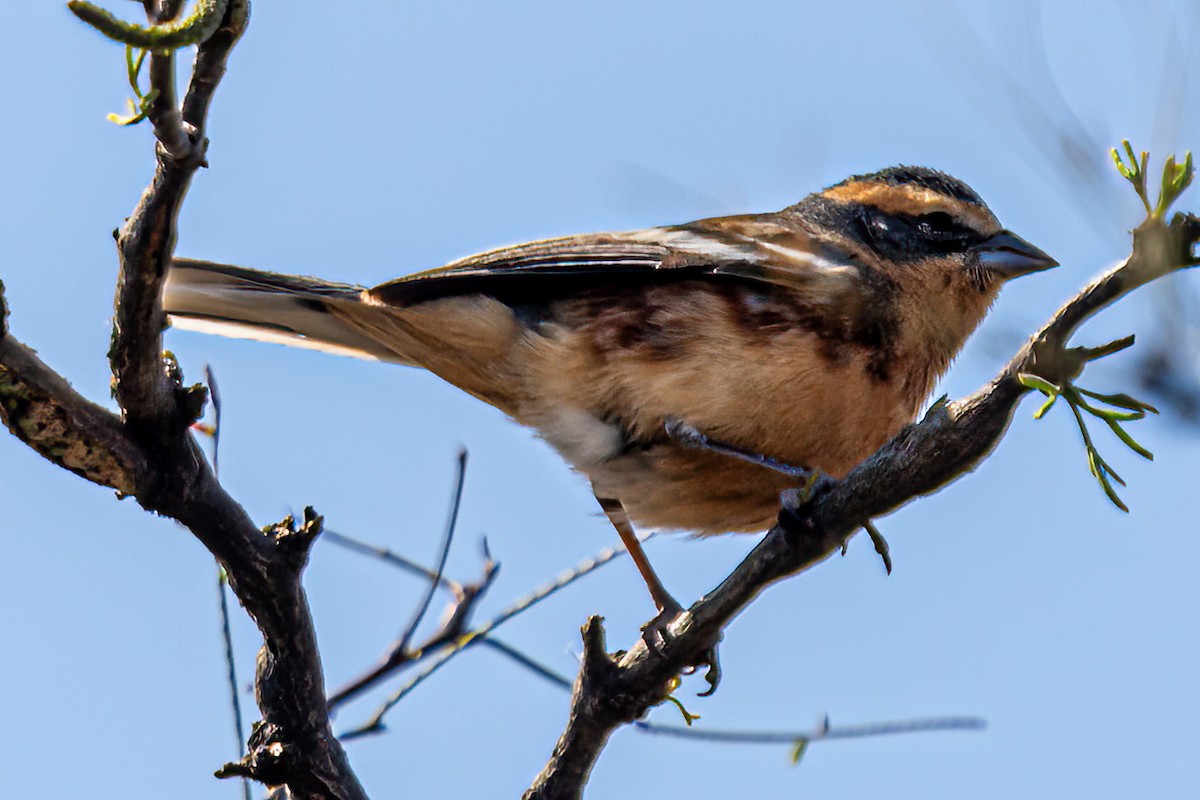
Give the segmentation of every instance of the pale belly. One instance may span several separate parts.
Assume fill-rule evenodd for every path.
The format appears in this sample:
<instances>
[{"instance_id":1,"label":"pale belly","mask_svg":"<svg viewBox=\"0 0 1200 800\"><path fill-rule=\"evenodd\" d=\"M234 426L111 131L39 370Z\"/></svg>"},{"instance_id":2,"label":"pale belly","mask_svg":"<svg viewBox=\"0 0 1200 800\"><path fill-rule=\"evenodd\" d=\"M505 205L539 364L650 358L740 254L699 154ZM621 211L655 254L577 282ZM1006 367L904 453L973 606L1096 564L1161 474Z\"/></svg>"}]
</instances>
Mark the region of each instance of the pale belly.
<instances>
[{"instance_id":1,"label":"pale belly","mask_svg":"<svg viewBox=\"0 0 1200 800\"><path fill-rule=\"evenodd\" d=\"M779 511L781 491L797 484L796 478L749 464L724 455L686 449L674 444L662 444L646 450L622 455L583 470L593 483L598 495L618 498L632 521L641 528L679 530L702 535L739 532L758 532L771 527Z\"/></svg>"},{"instance_id":2,"label":"pale belly","mask_svg":"<svg viewBox=\"0 0 1200 800\"><path fill-rule=\"evenodd\" d=\"M618 413L593 410L579 403L589 386L561 393L552 403L529 403L516 416L519 421L536 429L572 466L590 480L598 496L618 499L635 525L706 534L761 531L769 527L777 516L781 491L799 484L800 479L732 456L681 444L668 438L663 424L669 419L678 419L717 441L789 466L818 470L835 478L843 475L892 437L915 413L915 401L902 401L890 387L872 381L850 364L830 370L822 381L797 382L765 392L760 387L779 373L769 363L744 365L738 387L714 385L700 373L683 389L670 378L640 382L617 397L626 401Z\"/></svg>"}]
</instances>

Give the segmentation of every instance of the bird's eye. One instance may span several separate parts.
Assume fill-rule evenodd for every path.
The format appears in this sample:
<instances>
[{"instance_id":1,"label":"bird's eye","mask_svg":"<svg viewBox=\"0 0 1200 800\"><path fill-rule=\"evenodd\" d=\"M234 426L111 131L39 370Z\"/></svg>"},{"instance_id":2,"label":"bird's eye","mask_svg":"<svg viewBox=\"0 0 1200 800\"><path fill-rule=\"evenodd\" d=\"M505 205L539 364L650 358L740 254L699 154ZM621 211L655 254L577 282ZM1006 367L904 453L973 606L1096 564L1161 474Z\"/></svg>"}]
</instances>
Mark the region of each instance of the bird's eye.
<instances>
[{"instance_id":1,"label":"bird's eye","mask_svg":"<svg viewBox=\"0 0 1200 800\"><path fill-rule=\"evenodd\" d=\"M919 216L917 226L920 233L925 237L936 240L946 240L960 237L962 233L961 228L950 214L943 212L934 212Z\"/></svg>"},{"instance_id":2,"label":"bird's eye","mask_svg":"<svg viewBox=\"0 0 1200 800\"><path fill-rule=\"evenodd\" d=\"M872 217L869 222L869 226L876 234L886 235L891 232L892 227L888 218L880 215Z\"/></svg>"}]
</instances>

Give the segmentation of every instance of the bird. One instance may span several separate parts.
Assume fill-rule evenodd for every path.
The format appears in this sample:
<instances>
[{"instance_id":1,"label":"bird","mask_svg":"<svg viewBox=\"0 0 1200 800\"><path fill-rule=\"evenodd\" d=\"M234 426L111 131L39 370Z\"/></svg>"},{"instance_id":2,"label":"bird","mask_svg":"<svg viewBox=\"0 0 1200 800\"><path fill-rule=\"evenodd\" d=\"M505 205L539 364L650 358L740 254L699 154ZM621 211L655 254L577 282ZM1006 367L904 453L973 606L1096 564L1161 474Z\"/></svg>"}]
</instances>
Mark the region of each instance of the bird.
<instances>
[{"instance_id":1,"label":"bird","mask_svg":"<svg viewBox=\"0 0 1200 800\"><path fill-rule=\"evenodd\" d=\"M634 532L637 528L679 530L699 535L764 531L778 516L781 492L797 485L797 470L840 478L912 422L959 350L987 313L1005 281L1058 265L1048 254L1003 227L981 197L963 181L931 168L901 165L847 178L777 212L718 217L638 231L567 236L492 250L370 288L186 258L174 258L165 281L163 306L174 326L313 348L425 369L534 430L586 479L650 590L658 612L642 629L650 642L683 610L654 572Z\"/></svg>"}]
</instances>

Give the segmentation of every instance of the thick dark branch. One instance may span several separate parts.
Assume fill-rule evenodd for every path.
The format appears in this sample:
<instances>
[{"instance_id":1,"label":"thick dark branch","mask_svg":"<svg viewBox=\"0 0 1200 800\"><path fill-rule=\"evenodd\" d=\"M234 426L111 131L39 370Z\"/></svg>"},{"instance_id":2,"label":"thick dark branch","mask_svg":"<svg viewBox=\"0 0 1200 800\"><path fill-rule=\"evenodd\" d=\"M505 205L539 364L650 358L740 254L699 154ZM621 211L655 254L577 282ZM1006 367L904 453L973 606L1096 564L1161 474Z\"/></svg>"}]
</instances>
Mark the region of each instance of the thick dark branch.
<instances>
[{"instance_id":1,"label":"thick dark branch","mask_svg":"<svg viewBox=\"0 0 1200 800\"><path fill-rule=\"evenodd\" d=\"M264 647L259 656L258 697L264 720L252 738L252 751L241 764L226 768L221 774L250 776L271 783L287 783L294 796L318 798L366 798L329 726L322 671L314 628L300 580L310 545L320 528L320 520L312 514L298 531L288 521L262 533L243 510L217 483L194 440L183 430L164 447L150 447L114 414L85 399L0 326L0 416L15 434L51 461L100 484L137 497L148 508L181 521L209 549L228 573L230 584L263 633Z\"/></svg>"},{"instance_id":2,"label":"thick dark branch","mask_svg":"<svg viewBox=\"0 0 1200 800\"><path fill-rule=\"evenodd\" d=\"M841 547L865 522L939 488L971 471L999 443L1026 388L1016 379L1019 373L1032 372L1055 382L1075 377L1087 359L1084 351L1067 349L1066 342L1084 320L1138 287L1160 276L1197 264L1194 249L1200 238L1200 218L1178 214L1169 226L1151 219L1135 232L1134 251L1125 263L1097 279L1068 303L1014 357L991 383L961 401L935 404L921 421L905 427L896 437L840 481L833 482L806 503L795 493L786 496L778 522L730 576L673 623L662 657L651 654L641 639L617 661L605 654L599 618L591 619L584 631L584 660L575 684L568 723L550 760L524 797L528 800L580 798L589 773L613 730L636 719L665 698L670 681L718 640L724 627L770 584L816 565Z\"/></svg>"},{"instance_id":3,"label":"thick dark branch","mask_svg":"<svg viewBox=\"0 0 1200 800\"><path fill-rule=\"evenodd\" d=\"M162 371L161 334L165 319L161 305L162 286L175 242L177 214L193 173L203 163L205 116L231 49L249 20L247 0L231 0L219 28L199 47L185 108L193 147L183 159L160 147L154 177L117 241L121 259L112 353L116 392L132 434L158 457L159 484L137 495L145 507L179 520L199 538L225 568L231 587L263 632L264 646L259 656L256 695L264 718L251 737L251 750L242 761L222 768L220 775L245 775L272 785L286 784L294 796L318 798L366 798L329 726L323 676L315 632L301 580L309 549L320 529L321 519L308 510L304 525L297 529L290 519L266 532L258 531L243 509L221 488L186 429L196 409L184 390Z\"/></svg>"},{"instance_id":4,"label":"thick dark branch","mask_svg":"<svg viewBox=\"0 0 1200 800\"><path fill-rule=\"evenodd\" d=\"M227 5L225 16L215 33L199 46L185 107L188 131L182 129L183 118L175 102L173 54L151 54L151 87L159 92L149 115L162 146L158 149L154 176L117 238L120 261L110 357L114 372L116 397L128 421L142 429L158 429L158 435L171 435L180 422L178 389L163 375L161 334L167 323L160 302L162 287L175 243L178 212L195 171L205 163L205 115L221 76L229 53L248 21L249 0L234 0Z\"/></svg>"},{"instance_id":5,"label":"thick dark branch","mask_svg":"<svg viewBox=\"0 0 1200 800\"><path fill-rule=\"evenodd\" d=\"M631 722L641 714L636 710L640 702L630 703L622 686L624 682L621 668L611 659L606 650L602 619L594 616L590 618L582 630L584 647L579 674L572 692L570 717L566 728L556 745L550 761L523 799L580 797L599 754L618 725ZM654 702L660 702L665 695L660 683Z\"/></svg>"},{"instance_id":6,"label":"thick dark branch","mask_svg":"<svg viewBox=\"0 0 1200 800\"><path fill-rule=\"evenodd\" d=\"M252 749L240 770L231 767L222 774L245 774L272 783L285 783L300 797L365 798L329 726L321 665L312 621L300 581L309 546L319 530L319 519L312 515L298 531L289 522L262 533L243 510L216 482L196 445L184 431L169 449L147 448L117 416L80 396L60 377L11 336L0 336L0 416L16 435L54 463L122 493L154 498L153 510L179 520L191 530L227 570L231 586L263 632L265 646L259 657L258 696L265 723L256 730Z\"/></svg>"},{"instance_id":7,"label":"thick dark branch","mask_svg":"<svg viewBox=\"0 0 1200 800\"><path fill-rule=\"evenodd\" d=\"M248 0L229 0L218 30L199 46L194 77L183 106L192 144L182 156L159 146L154 177L118 238L120 262L111 352L115 392L124 420L85 400L22 345L9 337L0 313L0 414L15 434L57 464L137 498L146 509L176 519L190 529L226 571L232 589L260 628L265 643L258 660L257 698L264 718L252 736L248 756L222 770L221 775L245 775L273 785L286 784L292 797L362 800L366 797L330 728L321 662L310 612L301 584L302 571L322 521L309 509L300 528L290 519L263 532L220 486L187 428L199 412L203 393L182 388L176 369L164 369L161 334L165 321L159 296L176 237L176 217L193 174L203 161L205 115L229 53L248 20ZM174 104L163 59L151 72L162 97ZM167 13L179 3L166 0Z\"/></svg>"}]
</instances>

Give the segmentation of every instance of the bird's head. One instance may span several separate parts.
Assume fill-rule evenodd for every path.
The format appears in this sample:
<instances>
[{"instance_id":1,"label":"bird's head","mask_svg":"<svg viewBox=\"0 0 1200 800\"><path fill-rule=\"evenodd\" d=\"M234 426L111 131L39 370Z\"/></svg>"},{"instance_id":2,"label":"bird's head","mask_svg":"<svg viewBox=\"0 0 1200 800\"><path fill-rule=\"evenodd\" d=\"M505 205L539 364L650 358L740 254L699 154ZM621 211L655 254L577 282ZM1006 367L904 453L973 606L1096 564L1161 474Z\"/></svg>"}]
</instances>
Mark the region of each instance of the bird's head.
<instances>
[{"instance_id":1,"label":"bird's head","mask_svg":"<svg viewBox=\"0 0 1200 800\"><path fill-rule=\"evenodd\" d=\"M995 215L973 189L959 179L925 167L896 166L873 173L854 176L814 194L790 209L815 228L815 232L849 254L896 288L898 309L909 334L954 353L984 316L1003 284L1008 280L1056 266L1057 262L1037 247L1002 227Z\"/></svg>"}]
</instances>

